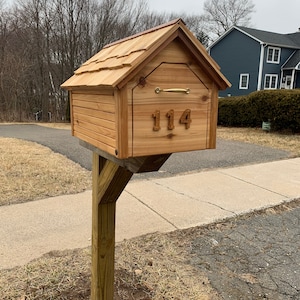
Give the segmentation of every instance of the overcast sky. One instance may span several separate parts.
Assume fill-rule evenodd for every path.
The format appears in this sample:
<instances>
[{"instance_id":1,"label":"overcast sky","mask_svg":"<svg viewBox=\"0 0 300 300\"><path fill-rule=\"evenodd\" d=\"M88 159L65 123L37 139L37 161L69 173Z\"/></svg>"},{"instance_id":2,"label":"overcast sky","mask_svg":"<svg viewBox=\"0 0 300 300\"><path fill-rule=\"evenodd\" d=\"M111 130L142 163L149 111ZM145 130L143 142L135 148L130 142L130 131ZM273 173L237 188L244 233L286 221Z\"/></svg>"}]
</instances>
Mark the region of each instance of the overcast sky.
<instances>
[{"instance_id":1,"label":"overcast sky","mask_svg":"<svg viewBox=\"0 0 300 300\"><path fill-rule=\"evenodd\" d=\"M300 0L252 0L255 5L255 12L252 16L252 27L258 29L280 33L289 33L296 32L300 26ZM150 9L159 12L178 12L176 13L184 12L188 14L203 14L203 5L206 0L147 0ZM9 4L14 2L17 0L3 0L4 4Z\"/></svg>"},{"instance_id":2,"label":"overcast sky","mask_svg":"<svg viewBox=\"0 0 300 300\"><path fill-rule=\"evenodd\" d=\"M300 0L253 0L256 12L252 16L252 27L258 29L280 33L289 33L296 32L300 26ZM161 12L165 11L168 12L184 12L188 14L203 14L203 4L206 0L148 0L149 9Z\"/></svg>"}]
</instances>

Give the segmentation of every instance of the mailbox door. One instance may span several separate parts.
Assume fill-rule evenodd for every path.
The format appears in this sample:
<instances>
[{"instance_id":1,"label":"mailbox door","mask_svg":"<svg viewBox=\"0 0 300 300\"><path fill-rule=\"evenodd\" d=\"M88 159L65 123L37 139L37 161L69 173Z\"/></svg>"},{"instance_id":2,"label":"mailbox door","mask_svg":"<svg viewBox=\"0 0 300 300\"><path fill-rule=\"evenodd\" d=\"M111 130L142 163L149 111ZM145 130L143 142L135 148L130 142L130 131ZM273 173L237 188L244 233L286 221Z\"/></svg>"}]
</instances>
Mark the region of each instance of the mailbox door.
<instances>
[{"instance_id":1,"label":"mailbox door","mask_svg":"<svg viewBox=\"0 0 300 300\"><path fill-rule=\"evenodd\" d=\"M205 149L208 147L208 133L210 121L210 114L211 100L210 96L209 83L205 83L187 64L162 63L151 72L140 82L143 82L132 89L132 115L133 119L132 128L132 157Z\"/></svg>"}]
</instances>

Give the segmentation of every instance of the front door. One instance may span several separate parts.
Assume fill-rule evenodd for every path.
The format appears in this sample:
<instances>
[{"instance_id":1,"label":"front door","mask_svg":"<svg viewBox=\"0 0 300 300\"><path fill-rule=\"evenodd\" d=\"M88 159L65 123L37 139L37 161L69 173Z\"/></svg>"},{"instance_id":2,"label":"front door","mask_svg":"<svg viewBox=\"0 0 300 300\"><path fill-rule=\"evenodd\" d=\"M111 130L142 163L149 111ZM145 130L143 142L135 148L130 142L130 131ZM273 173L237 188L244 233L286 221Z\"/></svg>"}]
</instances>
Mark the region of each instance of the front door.
<instances>
[{"instance_id":1,"label":"front door","mask_svg":"<svg viewBox=\"0 0 300 300\"><path fill-rule=\"evenodd\" d=\"M285 89L292 89L292 84L291 86L292 80L292 76L288 75L287 77L286 75L285 85Z\"/></svg>"}]
</instances>

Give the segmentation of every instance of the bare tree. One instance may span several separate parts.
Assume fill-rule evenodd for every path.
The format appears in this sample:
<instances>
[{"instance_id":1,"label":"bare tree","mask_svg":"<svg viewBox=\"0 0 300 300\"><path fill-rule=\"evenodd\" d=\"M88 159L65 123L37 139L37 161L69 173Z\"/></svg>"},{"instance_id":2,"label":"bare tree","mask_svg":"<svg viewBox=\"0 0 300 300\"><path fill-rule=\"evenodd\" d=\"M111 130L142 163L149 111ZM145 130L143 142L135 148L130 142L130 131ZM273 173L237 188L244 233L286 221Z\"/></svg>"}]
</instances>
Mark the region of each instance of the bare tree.
<instances>
[{"instance_id":1,"label":"bare tree","mask_svg":"<svg viewBox=\"0 0 300 300\"><path fill-rule=\"evenodd\" d=\"M206 0L204 3L204 9L205 13L204 16L208 25L207 32L210 32L218 36L220 36L227 30L234 25L239 25L246 26L250 24L251 19L251 15L255 10L255 6L251 0Z\"/></svg>"},{"instance_id":2,"label":"bare tree","mask_svg":"<svg viewBox=\"0 0 300 300\"><path fill-rule=\"evenodd\" d=\"M166 13L161 14L150 12L146 0L14 0L18 3L8 11L3 9L3 0L0 0L0 120L24 120L33 119L35 111L43 111L43 120L48 122L48 111L52 112L53 119L60 120L65 116L68 105L67 93L60 88L61 83L71 76L76 68L98 51L105 45L114 41L163 23L177 17ZM196 16L187 16L183 18L197 37L202 37L202 17Z\"/></svg>"},{"instance_id":3,"label":"bare tree","mask_svg":"<svg viewBox=\"0 0 300 300\"><path fill-rule=\"evenodd\" d=\"M148 9L147 2L144 0L103 0L96 4L96 8L97 14L93 17L95 18L93 38L95 42L95 51L98 51L103 48L103 46L114 41L125 37L144 29L144 25L142 21L146 13L147 15Z\"/></svg>"},{"instance_id":4,"label":"bare tree","mask_svg":"<svg viewBox=\"0 0 300 300\"><path fill-rule=\"evenodd\" d=\"M198 15L192 14L194 15L184 15L183 17L185 22L187 26L194 34L201 43L206 47L209 45L210 38L209 38L208 34L205 33L205 19L203 15Z\"/></svg>"}]
</instances>

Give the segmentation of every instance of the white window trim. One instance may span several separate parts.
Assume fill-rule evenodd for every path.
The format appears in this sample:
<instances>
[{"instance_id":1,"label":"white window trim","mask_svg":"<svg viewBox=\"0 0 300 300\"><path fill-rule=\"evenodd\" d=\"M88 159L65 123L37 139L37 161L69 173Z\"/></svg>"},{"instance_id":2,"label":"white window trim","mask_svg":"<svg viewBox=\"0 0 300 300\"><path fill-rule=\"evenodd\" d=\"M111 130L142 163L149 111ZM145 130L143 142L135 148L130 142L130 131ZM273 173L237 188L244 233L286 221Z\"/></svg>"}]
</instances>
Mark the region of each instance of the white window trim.
<instances>
[{"instance_id":1,"label":"white window trim","mask_svg":"<svg viewBox=\"0 0 300 300\"><path fill-rule=\"evenodd\" d=\"M269 46L267 49L267 63L279 64L280 62L281 52L281 48L277 47L273 47ZM278 50L279 51L278 56L278 60L276 61L274 60L274 56L275 50ZM273 60L269 60L269 50L271 49L273 50L272 59Z\"/></svg>"},{"instance_id":2,"label":"white window trim","mask_svg":"<svg viewBox=\"0 0 300 300\"><path fill-rule=\"evenodd\" d=\"M239 89L243 89L245 90L249 89L249 74L247 73L242 73L240 74ZM243 80L242 81L243 77L247 77L247 80L246 87L244 86L242 86Z\"/></svg>"},{"instance_id":3,"label":"white window trim","mask_svg":"<svg viewBox=\"0 0 300 300\"><path fill-rule=\"evenodd\" d=\"M264 89L267 90L272 90L277 89L278 85L278 75L276 74L266 74L265 76L264 85ZM266 78L269 77L270 77L270 83L272 82L272 78L275 77L276 79L275 86L274 88L270 87L266 87Z\"/></svg>"}]
</instances>

